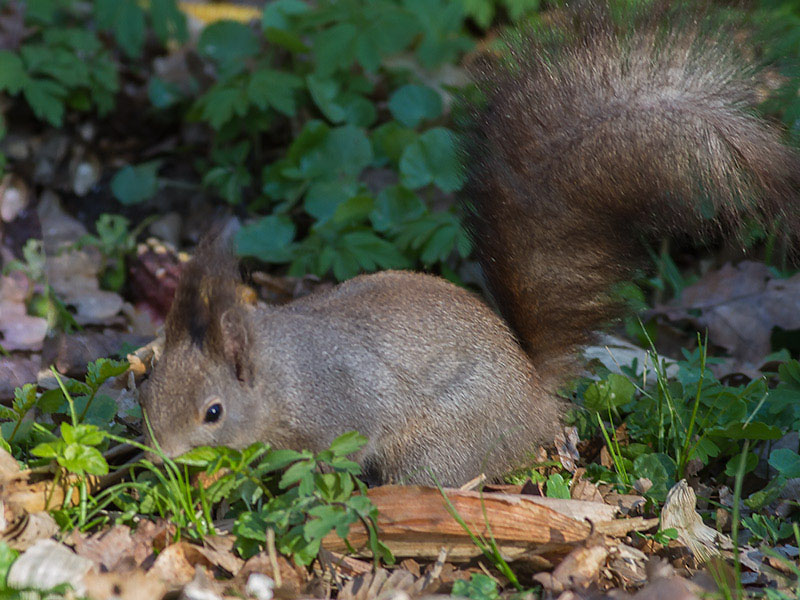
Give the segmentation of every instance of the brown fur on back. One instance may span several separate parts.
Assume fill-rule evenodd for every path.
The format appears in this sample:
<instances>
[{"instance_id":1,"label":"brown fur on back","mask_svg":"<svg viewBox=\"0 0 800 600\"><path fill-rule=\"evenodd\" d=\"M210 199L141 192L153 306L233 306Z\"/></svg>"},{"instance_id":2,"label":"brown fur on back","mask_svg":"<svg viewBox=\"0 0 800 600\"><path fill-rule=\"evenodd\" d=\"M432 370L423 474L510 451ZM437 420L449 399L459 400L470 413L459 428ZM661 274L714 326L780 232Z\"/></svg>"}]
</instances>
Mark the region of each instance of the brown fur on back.
<instances>
[{"instance_id":1,"label":"brown fur on back","mask_svg":"<svg viewBox=\"0 0 800 600\"><path fill-rule=\"evenodd\" d=\"M797 156L781 143L779 132L754 115L755 87L750 67L739 60L721 34L709 37L696 22L675 30L652 22L631 32L619 31L595 6L590 13L566 14L570 23L563 41L540 42L531 38L510 52L510 61L484 64L478 74L487 104L475 113L470 145L469 182L464 193L478 254L495 300L537 368L556 377L570 371L574 350L592 340L593 333L619 315L621 307L610 298L613 285L629 277L644 255L640 239L677 232L696 233L737 221L743 216L796 218L795 200L800 167ZM711 221L701 218L701 206L715 213Z\"/></svg>"}]
</instances>

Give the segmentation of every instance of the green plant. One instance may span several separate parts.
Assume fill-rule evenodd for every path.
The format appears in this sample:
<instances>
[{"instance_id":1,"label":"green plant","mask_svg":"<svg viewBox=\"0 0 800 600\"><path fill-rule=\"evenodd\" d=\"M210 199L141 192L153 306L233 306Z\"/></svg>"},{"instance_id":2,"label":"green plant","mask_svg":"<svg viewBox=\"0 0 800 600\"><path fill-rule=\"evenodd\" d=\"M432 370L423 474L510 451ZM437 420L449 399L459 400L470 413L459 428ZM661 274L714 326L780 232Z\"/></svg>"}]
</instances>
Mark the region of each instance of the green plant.
<instances>
[{"instance_id":1,"label":"green plant","mask_svg":"<svg viewBox=\"0 0 800 600\"><path fill-rule=\"evenodd\" d=\"M22 260L13 259L4 265L3 272L19 271L25 274L31 282L36 283L40 291L31 290L27 303L28 313L47 319L50 328L60 328L68 332L74 331L78 326L74 318L62 301L60 300L46 280L44 247L42 241L31 238L27 240L22 249Z\"/></svg>"},{"instance_id":2,"label":"green plant","mask_svg":"<svg viewBox=\"0 0 800 600\"><path fill-rule=\"evenodd\" d=\"M393 561L391 553L378 539L375 526L377 511L366 495L366 487L357 477L361 470L358 464L346 458L365 444L367 439L354 431L338 437L328 449L316 455L306 451L277 450L265 455L256 468L255 475L260 479L267 475L282 472L277 481L279 493L272 495L264 494L263 502L238 516L234 530L238 538L237 547L244 556L249 556L267 543L266 531L271 528L275 533L276 548L280 553L293 556L298 564L308 564L317 556L322 539L332 530L345 539L352 524L361 521L369 535L369 545L375 561ZM261 499L263 494L259 492L247 500Z\"/></svg>"},{"instance_id":3,"label":"green plant","mask_svg":"<svg viewBox=\"0 0 800 600\"><path fill-rule=\"evenodd\" d=\"M670 528L666 529L660 530L653 534L648 534L640 532L636 532L636 535L644 539L650 540L655 543L662 545L664 547L668 546L670 542L677 539L678 535L678 531L674 528Z\"/></svg>"},{"instance_id":4,"label":"green plant","mask_svg":"<svg viewBox=\"0 0 800 600\"><path fill-rule=\"evenodd\" d=\"M705 466L726 456L731 459L727 472L732 476L738 467L738 458L742 441L760 442L779 438L785 430L796 422L794 405L800 397L796 376L800 367L795 361L789 361L780 367L780 385L770 390L764 380L755 380L746 386L732 387L722 385L707 368L712 359L706 356L706 345L701 342L695 352L683 351L685 360L678 363L678 371L673 379L668 378L663 362L652 353L646 361L653 366L654 381L646 367L634 380L637 365L622 368L628 377L607 373L600 380L586 384L582 389L584 407L593 415L615 465L616 475L596 468L591 469L594 475L629 486L632 477L646 477L654 484L647 495L662 501L670 486L685 473L690 460ZM623 421L630 440L623 446L612 434ZM752 456L749 452L745 458L745 468L752 465Z\"/></svg>"},{"instance_id":5,"label":"green plant","mask_svg":"<svg viewBox=\"0 0 800 600\"><path fill-rule=\"evenodd\" d=\"M31 428L32 422L23 420L29 411L33 408L37 401L36 386L32 384L26 384L21 388L14 389L14 399L10 408L5 406L0 405L0 419L8 420L0 426L0 431L2 435L0 442L3 448L10 453L12 452L11 443L13 443L18 434L22 437L28 434Z\"/></svg>"},{"instance_id":6,"label":"green plant","mask_svg":"<svg viewBox=\"0 0 800 600\"><path fill-rule=\"evenodd\" d=\"M100 278L101 286L105 289L116 291L121 290L125 282L126 269L125 262L126 257L133 252L136 246L136 239L143 229L153 220L145 218L135 229L129 230L129 220L120 215L102 214L95 224L97 235L86 234L79 239L77 243L78 248L89 246L97 248L103 257L104 267Z\"/></svg>"},{"instance_id":7,"label":"green plant","mask_svg":"<svg viewBox=\"0 0 800 600\"><path fill-rule=\"evenodd\" d=\"M472 600L497 600L500 596L497 581L493 578L487 575L480 573L473 573L469 581L461 579L454 581L451 595L459 597L468 598Z\"/></svg>"},{"instance_id":8,"label":"green plant","mask_svg":"<svg viewBox=\"0 0 800 600\"><path fill-rule=\"evenodd\" d=\"M752 535L752 539L774 545L793 534L793 524L781 520L775 517L771 517L756 513L750 516L742 518L742 525L750 531Z\"/></svg>"}]
</instances>

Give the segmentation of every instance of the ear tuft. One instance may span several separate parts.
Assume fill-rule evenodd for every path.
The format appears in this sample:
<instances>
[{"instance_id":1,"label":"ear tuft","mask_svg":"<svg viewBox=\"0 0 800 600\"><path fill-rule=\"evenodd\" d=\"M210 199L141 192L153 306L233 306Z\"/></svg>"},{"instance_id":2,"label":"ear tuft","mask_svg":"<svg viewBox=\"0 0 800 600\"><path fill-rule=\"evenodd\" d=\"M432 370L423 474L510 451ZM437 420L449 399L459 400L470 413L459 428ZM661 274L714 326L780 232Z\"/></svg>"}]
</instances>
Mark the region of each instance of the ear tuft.
<instances>
[{"instance_id":1,"label":"ear tuft","mask_svg":"<svg viewBox=\"0 0 800 600\"><path fill-rule=\"evenodd\" d=\"M185 340L204 350L213 349L219 339L219 324L224 313L239 304L237 290L241 283L237 260L230 246L230 241L223 240L217 235L212 234L205 237L200 243L192 259L184 266L172 305L167 317L165 326L167 347Z\"/></svg>"}]
</instances>

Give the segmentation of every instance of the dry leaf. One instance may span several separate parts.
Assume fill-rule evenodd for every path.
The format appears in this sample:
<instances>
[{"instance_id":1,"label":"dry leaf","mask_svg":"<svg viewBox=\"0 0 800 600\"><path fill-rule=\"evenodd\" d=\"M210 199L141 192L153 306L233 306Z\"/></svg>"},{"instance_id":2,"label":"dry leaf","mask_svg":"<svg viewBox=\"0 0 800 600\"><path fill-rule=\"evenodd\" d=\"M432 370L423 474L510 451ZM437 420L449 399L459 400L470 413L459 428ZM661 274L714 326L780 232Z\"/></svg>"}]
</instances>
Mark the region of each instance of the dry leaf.
<instances>
[{"instance_id":1,"label":"dry leaf","mask_svg":"<svg viewBox=\"0 0 800 600\"><path fill-rule=\"evenodd\" d=\"M148 572L150 575L158 577L164 584L173 589L179 588L187 584L193 579L195 571L193 564L186 556L187 552L193 555L196 564L198 555L190 543L184 542L178 542L167 547L160 552L153 565Z\"/></svg>"},{"instance_id":2,"label":"dry leaf","mask_svg":"<svg viewBox=\"0 0 800 600\"><path fill-rule=\"evenodd\" d=\"M167 588L157 577L149 575L142 570L120 573L100 573L88 572L83 579L86 596L98 600L112 599L116 600L156 600L163 597L167 593Z\"/></svg>"},{"instance_id":3,"label":"dry leaf","mask_svg":"<svg viewBox=\"0 0 800 600\"><path fill-rule=\"evenodd\" d=\"M734 266L728 263L719 270L709 272L694 284L683 290L679 306L659 309L670 319L689 320L700 331L708 329L710 342L723 347L738 360L757 364L771 351L770 340L773 328L777 326L788 330L800 328L800 274L787 279L774 278L766 264L749 261L745 261ZM701 316L695 316L699 309Z\"/></svg>"},{"instance_id":4,"label":"dry leaf","mask_svg":"<svg viewBox=\"0 0 800 600\"><path fill-rule=\"evenodd\" d=\"M124 525L116 525L110 528L90 536L87 536L77 531L73 533L68 541L72 544L75 551L78 555L91 560L106 571L112 571L122 568L126 562L131 565L135 564L134 554L135 544L130 528Z\"/></svg>"},{"instance_id":5,"label":"dry leaf","mask_svg":"<svg viewBox=\"0 0 800 600\"><path fill-rule=\"evenodd\" d=\"M555 593L560 593L565 590L574 589L585 589L592 583L599 578L601 568L605 563L609 553L609 549L604 543L596 543L588 546L576 548L565 557L552 573L538 573L533 577L547 589Z\"/></svg>"},{"instance_id":6,"label":"dry leaf","mask_svg":"<svg viewBox=\"0 0 800 600\"><path fill-rule=\"evenodd\" d=\"M338 595L339 600L374 600L394 598L398 598L398 592L406 594L406 598L416 598L423 594L435 592L439 582L433 582L425 577L417 577L400 567L390 572L385 569L379 569L354 578L347 583Z\"/></svg>"},{"instance_id":7,"label":"dry leaf","mask_svg":"<svg viewBox=\"0 0 800 600\"><path fill-rule=\"evenodd\" d=\"M281 584L280 591L292 598L301 595L311 581L311 577L306 569L295 564L282 555L276 555L275 560L278 566ZM273 581L277 579L274 572L272 561L265 550L247 560L239 571L235 579L235 587L240 588L244 586L252 574L257 573L269 576Z\"/></svg>"},{"instance_id":8,"label":"dry leaf","mask_svg":"<svg viewBox=\"0 0 800 600\"><path fill-rule=\"evenodd\" d=\"M59 532L59 527L49 512L40 511L30 514L24 513L7 523L7 527L3 531L0 539L16 550L26 550L41 540L50 538Z\"/></svg>"},{"instance_id":9,"label":"dry leaf","mask_svg":"<svg viewBox=\"0 0 800 600\"><path fill-rule=\"evenodd\" d=\"M20 387L27 383L32 383L37 381L37 374L41 366L41 360L39 355L35 355L30 357L12 356L0 356L0 400L7 400L13 398L15 388Z\"/></svg>"},{"instance_id":10,"label":"dry leaf","mask_svg":"<svg viewBox=\"0 0 800 600\"><path fill-rule=\"evenodd\" d=\"M17 589L32 588L42 590L48 590L61 584L68 583L74 588L79 595L84 594L83 576L93 568L94 564L91 560L78 556L64 545L51 540L40 540L21 555L12 565L8 573L7 582L9 587Z\"/></svg>"},{"instance_id":11,"label":"dry leaf","mask_svg":"<svg viewBox=\"0 0 800 600\"><path fill-rule=\"evenodd\" d=\"M74 377L81 375L85 372L87 364L101 358L115 355L127 345L136 347L147 343L150 338L111 329L106 329L102 331L90 331L86 330L70 334L63 333L48 339L44 345L42 356L42 362L47 365L54 364L60 373Z\"/></svg>"}]
</instances>

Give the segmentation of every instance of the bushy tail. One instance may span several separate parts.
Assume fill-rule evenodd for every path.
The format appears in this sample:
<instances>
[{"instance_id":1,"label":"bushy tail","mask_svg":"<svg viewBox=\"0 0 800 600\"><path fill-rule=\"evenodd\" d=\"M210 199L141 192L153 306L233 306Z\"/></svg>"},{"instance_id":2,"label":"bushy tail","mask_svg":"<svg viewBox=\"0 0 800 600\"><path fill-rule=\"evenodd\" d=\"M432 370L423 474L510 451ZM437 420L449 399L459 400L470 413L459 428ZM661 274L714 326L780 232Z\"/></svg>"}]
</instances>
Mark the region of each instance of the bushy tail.
<instances>
[{"instance_id":1,"label":"bushy tail","mask_svg":"<svg viewBox=\"0 0 800 600\"><path fill-rule=\"evenodd\" d=\"M538 369L561 373L577 348L592 340L593 332L620 314L610 292L614 285L626 279L643 258L642 239L667 232L699 233L710 224L720 228L747 216L792 221L797 212L794 205L800 174L798 156L780 142L780 133L750 112L756 99L753 73L718 35L700 34L698 25L669 30L654 24L622 34L594 11L588 15L569 15L571 30L556 43L533 41L513 45L506 61L480 66L478 76L487 103L476 111L469 149L470 178L465 195L478 254L495 299Z\"/></svg>"}]
</instances>

